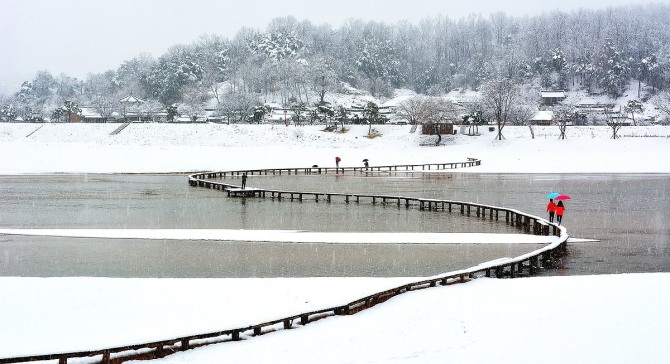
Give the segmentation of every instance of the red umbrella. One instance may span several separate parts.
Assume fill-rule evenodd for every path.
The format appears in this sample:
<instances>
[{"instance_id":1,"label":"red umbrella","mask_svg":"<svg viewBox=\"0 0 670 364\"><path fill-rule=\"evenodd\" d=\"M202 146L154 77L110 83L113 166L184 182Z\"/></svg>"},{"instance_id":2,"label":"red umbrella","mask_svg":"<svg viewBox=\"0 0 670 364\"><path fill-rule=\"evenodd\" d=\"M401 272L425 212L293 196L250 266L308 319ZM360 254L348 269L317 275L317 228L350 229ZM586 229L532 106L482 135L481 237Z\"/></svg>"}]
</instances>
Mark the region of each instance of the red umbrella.
<instances>
[{"instance_id":1,"label":"red umbrella","mask_svg":"<svg viewBox=\"0 0 670 364\"><path fill-rule=\"evenodd\" d=\"M556 200L571 200L571 197L568 195L562 194L554 198Z\"/></svg>"}]
</instances>

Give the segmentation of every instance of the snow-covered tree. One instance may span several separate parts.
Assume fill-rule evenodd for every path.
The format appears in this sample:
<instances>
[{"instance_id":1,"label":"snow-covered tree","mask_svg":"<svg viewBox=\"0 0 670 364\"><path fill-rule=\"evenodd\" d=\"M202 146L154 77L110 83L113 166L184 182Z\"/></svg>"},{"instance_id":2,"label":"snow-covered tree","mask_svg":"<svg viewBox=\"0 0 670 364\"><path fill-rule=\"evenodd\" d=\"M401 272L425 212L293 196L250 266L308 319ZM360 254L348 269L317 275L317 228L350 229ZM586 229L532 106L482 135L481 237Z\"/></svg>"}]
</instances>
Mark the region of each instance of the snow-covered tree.
<instances>
[{"instance_id":1,"label":"snow-covered tree","mask_svg":"<svg viewBox=\"0 0 670 364\"><path fill-rule=\"evenodd\" d=\"M195 84L202 80L203 70L192 50L184 46L176 46L169 49L165 55L161 56L157 63L152 67L142 80L148 93L155 97L165 105L170 105L181 100L184 87L190 84Z\"/></svg>"},{"instance_id":2,"label":"snow-covered tree","mask_svg":"<svg viewBox=\"0 0 670 364\"><path fill-rule=\"evenodd\" d=\"M542 77L542 81L541 83L543 88L554 89L565 89L567 85L567 76L568 63L562 51L558 48L549 50L539 66Z\"/></svg>"},{"instance_id":3,"label":"snow-covered tree","mask_svg":"<svg viewBox=\"0 0 670 364\"><path fill-rule=\"evenodd\" d=\"M202 80L200 84L203 93L209 93L216 98L217 102L220 102L220 97L223 92L220 86L230 75L231 60L229 54L229 46L227 41L219 36L213 35L202 35L194 45L194 50L195 56L202 69Z\"/></svg>"},{"instance_id":4,"label":"snow-covered tree","mask_svg":"<svg viewBox=\"0 0 670 364\"><path fill-rule=\"evenodd\" d=\"M258 99L255 95L248 93L227 93L222 99L218 106L218 110L222 115L226 115L228 122L245 122L247 119L253 107L259 105Z\"/></svg>"},{"instance_id":5,"label":"snow-covered tree","mask_svg":"<svg viewBox=\"0 0 670 364\"><path fill-rule=\"evenodd\" d=\"M1 106L0 107L0 121L7 122L9 121L13 121L16 117L16 110L13 104L7 100L3 100L3 102Z\"/></svg>"},{"instance_id":6,"label":"snow-covered tree","mask_svg":"<svg viewBox=\"0 0 670 364\"><path fill-rule=\"evenodd\" d=\"M382 24L369 23L356 55L356 63L358 70L370 80L375 80L379 79L388 82L395 87L399 86L403 82L404 78L400 71L400 63L393 43L388 36L389 30Z\"/></svg>"},{"instance_id":7,"label":"snow-covered tree","mask_svg":"<svg viewBox=\"0 0 670 364\"><path fill-rule=\"evenodd\" d=\"M638 100L629 100L625 106L624 107L624 111L632 116L631 117L634 126L636 125L635 114L636 113L641 113L644 111L643 104Z\"/></svg>"},{"instance_id":8,"label":"snow-covered tree","mask_svg":"<svg viewBox=\"0 0 670 364\"><path fill-rule=\"evenodd\" d=\"M628 61L621 50L615 45L611 39L606 39L605 43L598 57L598 64L599 68L598 73L600 87L606 92L613 97L619 97L628 81L629 75L629 68Z\"/></svg>"},{"instance_id":9,"label":"snow-covered tree","mask_svg":"<svg viewBox=\"0 0 670 364\"><path fill-rule=\"evenodd\" d=\"M588 93L591 93L593 89L596 77L596 68L592 62L590 55L581 55L577 60L572 66L573 73L577 76L579 84L583 87L585 87Z\"/></svg>"},{"instance_id":10,"label":"snow-covered tree","mask_svg":"<svg viewBox=\"0 0 670 364\"><path fill-rule=\"evenodd\" d=\"M474 88L478 87L490 77L490 72L491 66L490 64L483 55L479 54L470 60L466 67L466 71L467 83L468 87Z\"/></svg>"},{"instance_id":11,"label":"snow-covered tree","mask_svg":"<svg viewBox=\"0 0 670 364\"><path fill-rule=\"evenodd\" d=\"M96 96L91 100L91 104L96 112L101 116L103 122L107 122L111 116L118 106L118 102L115 97L111 96L107 94L101 94Z\"/></svg>"},{"instance_id":12,"label":"snow-covered tree","mask_svg":"<svg viewBox=\"0 0 670 364\"><path fill-rule=\"evenodd\" d=\"M482 110L481 105L475 105L469 112L469 113L463 116L463 121L464 125L468 125L468 135L478 135L478 126L485 123L484 113Z\"/></svg>"},{"instance_id":13,"label":"snow-covered tree","mask_svg":"<svg viewBox=\"0 0 670 364\"><path fill-rule=\"evenodd\" d=\"M71 100L65 100L62 106L58 107L59 108L54 109L51 116L52 120L61 121L64 116L65 118L65 122L72 122L72 115L77 115L81 113L81 108L77 104L77 103Z\"/></svg>"},{"instance_id":14,"label":"snow-covered tree","mask_svg":"<svg viewBox=\"0 0 670 364\"><path fill-rule=\"evenodd\" d=\"M300 125L304 122L307 117L308 110L304 102L298 102L293 104L290 107L292 113L291 117L294 123L294 125Z\"/></svg>"},{"instance_id":15,"label":"snow-covered tree","mask_svg":"<svg viewBox=\"0 0 670 364\"><path fill-rule=\"evenodd\" d=\"M143 54L122 63L117 69L112 82L117 89L120 96L123 97L131 95L142 98L148 98L151 94L146 91L141 82L149 73L156 62L149 54Z\"/></svg>"},{"instance_id":16,"label":"snow-covered tree","mask_svg":"<svg viewBox=\"0 0 670 364\"><path fill-rule=\"evenodd\" d=\"M402 21L392 24L349 19L337 30L327 24L316 26L305 20L300 22L292 17L274 18L263 31L243 27L231 40L215 35L205 35L188 45L174 47L156 59L144 54L124 62L117 69L88 77L85 82L66 75L54 77L44 72L26 84L27 88L13 102L18 115L33 115L48 112L66 100L75 100L82 104L109 93L119 98L131 95L147 100L157 100L166 105L181 101L186 87L198 86L200 93L222 100L228 92L248 92L270 96L279 95L284 105L300 102L311 104L310 97L318 96L319 101L342 83L370 91L376 96L391 95L394 88L409 88L421 94L438 95L455 87L476 89L491 79L491 65L503 59L512 72L508 77L519 87L536 82L548 88L563 88L569 85L594 93L604 92L617 97L633 78L638 80L638 89L645 83L652 88L652 93L670 88L670 40L667 23L670 5L656 5L616 7L598 10L582 9L573 12L553 11L536 16L514 17L498 11L487 18L476 14L454 19L442 15L421 20L418 24ZM639 94L637 99L644 99L650 95Z\"/></svg>"},{"instance_id":17,"label":"snow-covered tree","mask_svg":"<svg viewBox=\"0 0 670 364\"><path fill-rule=\"evenodd\" d=\"M184 88L183 95L183 100L181 104L181 109L182 113L188 115L192 122L196 122L204 113L205 105L209 98L208 94L204 94L200 92L200 88L196 85L192 85Z\"/></svg>"},{"instance_id":18,"label":"snow-covered tree","mask_svg":"<svg viewBox=\"0 0 670 364\"><path fill-rule=\"evenodd\" d=\"M21 117L26 121L37 120L41 120L44 112L50 108L61 103L57 99L56 92L58 88L58 83L54 77L47 71L39 71L33 80L23 82L20 91L13 96L12 101L15 114Z\"/></svg>"},{"instance_id":19,"label":"snow-covered tree","mask_svg":"<svg viewBox=\"0 0 670 364\"><path fill-rule=\"evenodd\" d=\"M316 106L316 107L319 117L319 119L323 122L328 126L328 122L332 120L334 120L333 119L335 115L335 110L330 104L326 103L321 103ZM335 128L337 127L336 122L334 126Z\"/></svg>"},{"instance_id":20,"label":"snow-covered tree","mask_svg":"<svg viewBox=\"0 0 670 364\"><path fill-rule=\"evenodd\" d=\"M63 73L61 73L56 79L56 93L60 100L71 99L78 97L80 94L79 90L80 88L80 81Z\"/></svg>"},{"instance_id":21,"label":"snow-covered tree","mask_svg":"<svg viewBox=\"0 0 670 364\"><path fill-rule=\"evenodd\" d=\"M161 103L156 100L147 100L136 107L142 119L152 122L159 121L165 121L163 120L157 120L157 115L166 109Z\"/></svg>"},{"instance_id":22,"label":"snow-covered tree","mask_svg":"<svg viewBox=\"0 0 670 364\"><path fill-rule=\"evenodd\" d=\"M345 131L344 130L345 126L345 123L349 122L350 118L350 114L344 106L340 105L336 107L335 116L335 120L339 121L341 124L341 130Z\"/></svg>"},{"instance_id":23,"label":"snow-covered tree","mask_svg":"<svg viewBox=\"0 0 670 364\"><path fill-rule=\"evenodd\" d=\"M369 125L368 135L371 135L372 131L372 125L381 123L382 118L379 112L379 108L377 104L373 102L368 102L365 107L363 111L363 116Z\"/></svg>"},{"instance_id":24,"label":"snow-covered tree","mask_svg":"<svg viewBox=\"0 0 670 364\"><path fill-rule=\"evenodd\" d=\"M292 17L273 19L272 23L268 26L268 31L265 33L258 33L254 34L247 40L249 49L256 54L260 54L269 59L276 61L280 61L287 58L294 58L298 57L299 53L302 48L304 43L299 37L295 30L298 22Z\"/></svg>"},{"instance_id":25,"label":"snow-covered tree","mask_svg":"<svg viewBox=\"0 0 670 364\"><path fill-rule=\"evenodd\" d=\"M337 86L337 76L331 65L331 62L322 57L311 59L309 65L309 73L312 90L317 93L319 99L319 103L323 104L326 93L336 90Z\"/></svg>"},{"instance_id":26,"label":"snow-covered tree","mask_svg":"<svg viewBox=\"0 0 670 364\"><path fill-rule=\"evenodd\" d=\"M173 104L166 107L167 116L166 117L168 122L174 122L175 118L179 117L180 114L178 108L176 104Z\"/></svg>"},{"instance_id":27,"label":"snow-covered tree","mask_svg":"<svg viewBox=\"0 0 670 364\"><path fill-rule=\"evenodd\" d=\"M660 67L656 56L652 54L646 57L644 57L639 61L637 66L638 88L638 93L637 97L640 98L641 96L640 92L641 90L641 82L644 81L650 83L654 89L658 83L658 79Z\"/></svg>"},{"instance_id":28,"label":"snow-covered tree","mask_svg":"<svg viewBox=\"0 0 670 364\"><path fill-rule=\"evenodd\" d=\"M251 114L251 118L249 122L254 122L258 124L260 124L264 117L267 111L265 107L262 105L257 105L253 107L252 106Z\"/></svg>"},{"instance_id":29,"label":"snow-covered tree","mask_svg":"<svg viewBox=\"0 0 670 364\"><path fill-rule=\"evenodd\" d=\"M486 82L482 87L483 102L489 110L493 119L497 125L497 140L503 140L502 130L511 117L515 103L519 95L519 86L513 83L511 79L500 74Z\"/></svg>"},{"instance_id":30,"label":"snow-covered tree","mask_svg":"<svg viewBox=\"0 0 670 364\"><path fill-rule=\"evenodd\" d=\"M431 130L433 135L437 135L436 145L440 145L442 138L441 125L448 122L455 120L457 113L456 105L452 102L439 97L426 97L421 100L418 115L418 120L422 123L425 130Z\"/></svg>"},{"instance_id":31,"label":"snow-covered tree","mask_svg":"<svg viewBox=\"0 0 670 364\"><path fill-rule=\"evenodd\" d=\"M52 122L61 122L63 117L65 113L63 109L60 107L59 107L53 110L50 117Z\"/></svg>"},{"instance_id":32,"label":"snow-covered tree","mask_svg":"<svg viewBox=\"0 0 670 364\"><path fill-rule=\"evenodd\" d=\"M670 123L670 96L666 96L664 97L658 97L656 101L655 102L657 108L664 113L665 113L665 124L666 124Z\"/></svg>"}]
</instances>

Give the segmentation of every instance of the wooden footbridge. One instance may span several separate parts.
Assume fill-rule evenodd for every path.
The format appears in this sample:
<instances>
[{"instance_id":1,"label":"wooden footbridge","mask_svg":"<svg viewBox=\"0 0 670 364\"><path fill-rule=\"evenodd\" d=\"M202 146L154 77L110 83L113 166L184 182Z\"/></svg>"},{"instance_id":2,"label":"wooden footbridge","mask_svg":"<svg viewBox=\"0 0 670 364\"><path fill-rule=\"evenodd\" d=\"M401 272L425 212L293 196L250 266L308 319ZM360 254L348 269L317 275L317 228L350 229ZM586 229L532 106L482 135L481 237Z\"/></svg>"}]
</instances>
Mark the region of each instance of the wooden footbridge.
<instances>
[{"instance_id":1,"label":"wooden footbridge","mask_svg":"<svg viewBox=\"0 0 670 364\"><path fill-rule=\"evenodd\" d=\"M340 315L350 315L374 306L402 293L432 287L463 283L479 277L511 278L532 275L539 269L553 267L557 260L566 251L568 235L566 229L542 218L513 209L469 202L396 196L344 193L288 191L254 188L245 188L225 181L225 177L246 175L351 174L370 172L455 169L480 165L480 160L471 157L466 162L429 164L336 168L282 168L198 173L188 176L190 186L208 188L226 192L231 197L271 198L280 200L297 201L307 200L350 203L393 204L400 208L414 208L420 211L440 211L505 223L518 229L524 233L539 235L552 235L557 237L551 244L529 253L513 258L498 260L455 272L451 272L404 285L370 295L342 305L285 317L240 328L230 328L219 331L133 345L98 350L8 358L0 358L0 364L50 360L58 360L58 364L65 364L70 358L88 358L101 363L119 363L129 360L151 359L163 357L172 353L214 343L243 340L279 330L302 326L326 317Z\"/></svg>"}]
</instances>

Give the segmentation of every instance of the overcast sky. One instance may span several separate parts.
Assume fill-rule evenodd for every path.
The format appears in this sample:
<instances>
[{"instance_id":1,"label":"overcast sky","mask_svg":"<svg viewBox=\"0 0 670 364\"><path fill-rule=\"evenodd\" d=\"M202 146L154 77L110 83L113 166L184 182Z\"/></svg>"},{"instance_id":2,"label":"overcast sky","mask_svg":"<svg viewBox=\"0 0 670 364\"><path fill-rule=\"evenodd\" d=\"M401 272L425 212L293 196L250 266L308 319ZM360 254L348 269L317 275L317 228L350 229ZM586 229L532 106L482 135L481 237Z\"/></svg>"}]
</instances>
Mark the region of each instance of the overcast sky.
<instances>
[{"instance_id":1,"label":"overcast sky","mask_svg":"<svg viewBox=\"0 0 670 364\"><path fill-rule=\"evenodd\" d=\"M585 7L594 9L630 4L666 3L670 0L528 0L373 0L340 0L330 1L308 0L191 0L187 1L173 0L0 0L0 42L2 49L0 56L0 93L10 94L17 91L23 81L33 79L37 71L47 70L56 76L62 73L84 80L88 73L98 73L117 68L122 62L143 53L158 57L172 45L191 43L204 33L219 34L231 40L241 27L264 29L273 18L291 15L300 20L308 20L314 24L328 23L337 29L347 19L353 18L391 23L403 20L416 24L422 19L441 14L456 19L471 13L489 14L498 10L516 16L539 14L556 9L570 11Z\"/></svg>"}]
</instances>

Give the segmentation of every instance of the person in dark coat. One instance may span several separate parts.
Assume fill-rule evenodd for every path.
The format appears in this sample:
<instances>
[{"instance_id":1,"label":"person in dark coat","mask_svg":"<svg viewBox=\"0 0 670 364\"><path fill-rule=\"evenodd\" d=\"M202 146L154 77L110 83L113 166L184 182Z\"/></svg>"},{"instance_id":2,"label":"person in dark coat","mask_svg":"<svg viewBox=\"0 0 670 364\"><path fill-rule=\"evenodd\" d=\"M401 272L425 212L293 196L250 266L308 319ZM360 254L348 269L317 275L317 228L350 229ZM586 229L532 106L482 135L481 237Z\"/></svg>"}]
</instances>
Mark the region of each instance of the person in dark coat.
<instances>
[{"instance_id":1,"label":"person in dark coat","mask_svg":"<svg viewBox=\"0 0 670 364\"><path fill-rule=\"evenodd\" d=\"M247 177L246 172L243 172L242 178L242 182L241 187L243 189L245 189L246 185L246 183Z\"/></svg>"}]
</instances>

